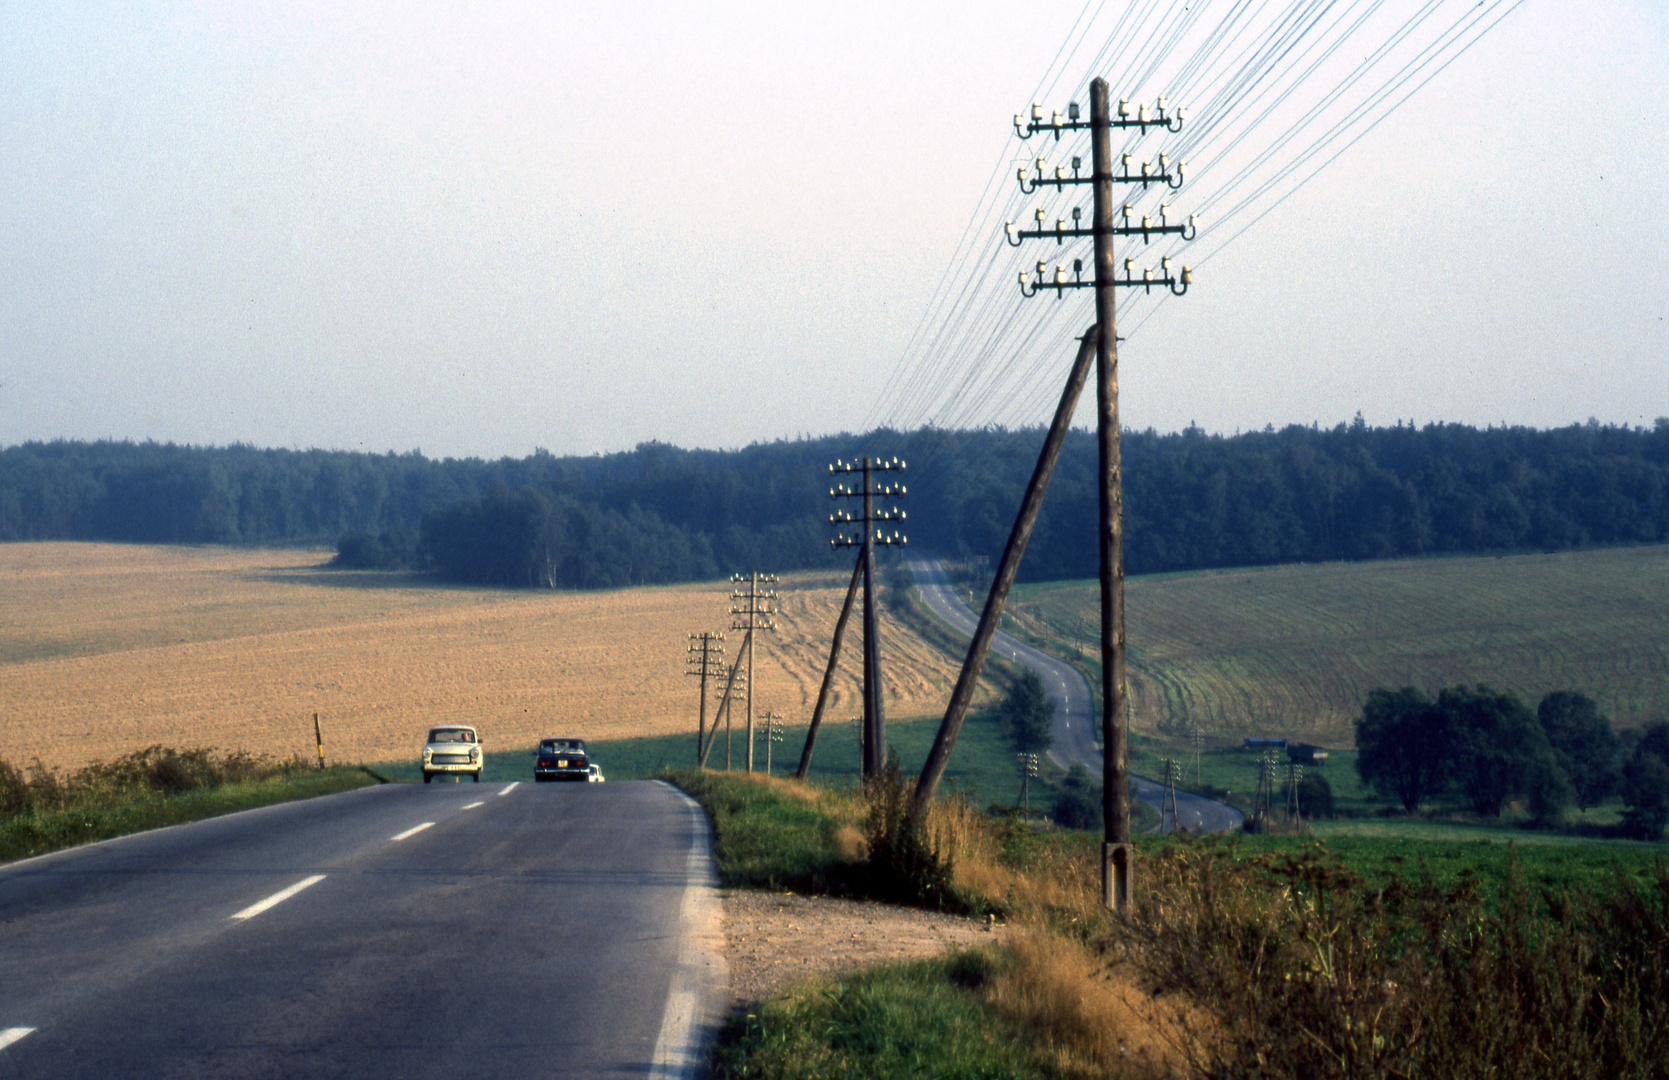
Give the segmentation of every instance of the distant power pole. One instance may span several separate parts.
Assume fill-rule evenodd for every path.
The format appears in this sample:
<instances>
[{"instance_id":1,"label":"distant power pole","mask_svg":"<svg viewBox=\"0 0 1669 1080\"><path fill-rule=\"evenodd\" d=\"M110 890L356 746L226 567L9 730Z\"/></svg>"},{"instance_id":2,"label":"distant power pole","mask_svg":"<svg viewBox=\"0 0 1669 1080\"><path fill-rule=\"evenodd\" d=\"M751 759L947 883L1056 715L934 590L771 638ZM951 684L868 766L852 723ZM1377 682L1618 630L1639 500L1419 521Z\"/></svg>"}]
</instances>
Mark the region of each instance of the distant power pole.
<instances>
[{"instance_id":1,"label":"distant power pole","mask_svg":"<svg viewBox=\"0 0 1669 1080\"><path fill-rule=\"evenodd\" d=\"M1173 223L1168 203L1160 203L1157 222L1147 213L1138 217L1128 202L1115 217L1114 185L1181 187L1185 165L1161 152L1156 163L1133 163L1131 154L1123 153L1120 170L1114 173L1112 140L1115 131L1181 131L1184 111L1169 113L1166 99L1134 109L1122 98L1114 115L1105 79L1092 81L1089 120L1082 119L1077 102L1044 122L1041 105L1033 104L1029 123L1015 115L1015 132L1023 139L1050 132L1058 142L1062 133L1088 129L1091 137L1090 173L1083 174L1081 157L1071 158L1071 174L1061 165L1050 175L1043 157L1037 158L1035 178L1023 166L1016 175L1023 193L1089 184L1093 195L1091 224L1084 228L1081 208L1072 208L1070 228L1064 216L1048 227L1045 211L1039 206L1032 230L1007 225L1008 239L1015 246L1028 239L1054 240L1059 245L1086 237L1093 241L1093 277L1084 280L1082 259L1073 259L1071 275L1058 263L1051 277L1045 262L1037 262L1035 283L1024 270L1018 275L1022 294L1032 297L1052 288L1058 298L1068 289L1093 288L1099 337L1096 342L1100 513L1098 529L1102 602L1100 634L1103 684L1104 798L1105 833L1102 854L1102 900L1105 908L1125 914L1130 908L1133 849L1130 842L1128 752L1128 721L1125 714L1126 663L1121 462L1117 372L1116 291L1118 287L1162 288L1181 296L1191 283L1191 270L1185 266L1175 273L1168 257L1162 258L1158 274L1125 258L1121 277L1114 249L1115 238L1141 236L1144 245L1156 236L1176 235L1187 241L1196 234L1195 218Z\"/></svg>"},{"instance_id":2,"label":"distant power pole","mask_svg":"<svg viewBox=\"0 0 1669 1080\"><path fill-rule=\"evenodd\" d=\"M769 710L765 715L766 769L767 776L772 774L772 752L773 744L782 742L784 738L783 717Z\"/></svg>"},{"instance_id":3,"label":"distant power pole","mask_svg":"<svg viewBox=\"0 0 1669 1080\"><path fill-rule=\"evenodd\" d=\"M1275 772L1278 764L1273 752L1268 752L1257 759L1258 774L1256 791L1253 804L1253 821L1259 830L1267 825L1273 812L1273 797Z\"/></svg>"},{"instance_id":4,"label":"distant power pole","mask_svg":"<svg viewBox=\"0 0 1669 1080\"><path fill-rule=\"evenodd\" d=\"M776 612L777 592L773 589L761 590L760 586L774 584L777 580L776 575L762 575L754 570L747 576L733 575L731 599L732 629L746 630L743 645L746 655L746 733L747 739L746 768L749 773L754 772L754 716L752 692L754 681L753 663L756 632L773 630L777 627L771 618Z\"/></svg>"},{"instance_id":5,"label":"distant power pole","mask_svg":"<svg viewBox=\"0 0 1669 1080\"><path fill-rule=\"evenodd\" d=\"M875 597L876 577L875 547L905 544L908 539L895 530L889 534L882 530L882 523L905 520L904 510L876 506L876 498L891 499L906 495L904 484L877 485L876 474L903 471L906 464L895 457L886 461L865 457L855 462L838 461L829 467L831 474L857 474L862 478L859 488L843 482L830 489L830 498L861 498L861 510L858 515L843 510L830 516L831 525L857 525L862 531L857 535L842 534L831 540L832 547L860 547L864 573L864 697L865 735L863 753L863 778L869 780L881 774L886 755L877 606Z\"/></svg>"},{"instance_id":6,"label":"distant power pole","mask_svg":"<svg viewBox=\"0 0 1669 1080\"><path fill-rule=\"evenodd\" d=\"M1202 730L1196 727L1191 732L1191 760L1196 776L1196 787L1202 787L1201 773L1202 751L1204 743L1204 735Z\"/></svg>"},{"instance_id":7,"label":"distant power pole","mask_svg":"<svg viewBox=\"0 0 1669 1080\"><path fill-rule=\"evenodd\" d=\"M1038 777L1039 773L1039 755L1032 753L1017 753L1016 757L1021 780L1020 800L1023 818L1029 818L1029 795L1030 781Z\"/></svg>"},{"instance_id":8,"label":"distant power pole","mask_svg":"<svg viewBox=\"0 0 1669 1080\"><path fill-rule=\"evenodd\" d=\"M1174 759L1164 758L1165 786L1161 804L1161 833L1178 831L1180 821L1177 800L1177 785L1181 778L1182 763ZM1169 813L1171 826L1168 831L1164 826L1165 814Z\"/></svg>"},{"instance_id":9,"label":"distant power pole","mask_svg":"<svg viewBox=\"0 0 1669 1080\"><path fill-rule=\"evenodd\" d=\"M690 642L687 659L688 669L685 675L700 677L700 689L698 724L697 761L700 765L706 730L707 683L709 678L723 675L724 636L720 633L702 632L689 635Z\"/></svg>"},{"instance_id":10,"label":"distant power pole","mask_svg":"<svg viewBox=\"0 0 1669 1080\"><path fill-rule=\"evenodd\" d=\"M1295 763L1287 764L1287 817L1289 822L1298 823L1302 821L1299 789L1303 773L1302 765Z\"/></svg>"}]
</instances>

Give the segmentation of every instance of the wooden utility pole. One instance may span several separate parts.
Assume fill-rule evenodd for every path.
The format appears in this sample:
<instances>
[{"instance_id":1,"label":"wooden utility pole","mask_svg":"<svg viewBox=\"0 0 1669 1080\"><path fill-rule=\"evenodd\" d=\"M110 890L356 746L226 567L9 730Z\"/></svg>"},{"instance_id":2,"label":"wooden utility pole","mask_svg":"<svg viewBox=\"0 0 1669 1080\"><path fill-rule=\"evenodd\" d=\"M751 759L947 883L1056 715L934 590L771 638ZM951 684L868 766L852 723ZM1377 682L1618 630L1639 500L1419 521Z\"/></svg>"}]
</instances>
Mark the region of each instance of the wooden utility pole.
<instances>
[{"instance_id":1,"label":"wooden utility pole","mask_svg":"<svg viewBox=\"0 0 1669 1080\"><path fill-rule=\"evenodd\" d=\"M804 780L808 775L815 743L818 735L836 670L846 628L865 566L864 560L860 557L855 565L851 581L833 634L830 655L795 777Z\"/></svg>"},{"instance_id":2,"label":"wooden utility pole","mask_svg":"<svg viewBox=\"0 0 1669 1080\"><path fill-rule=\"evenodd\" d=\"M754 652L756 631L775 630L775 622L769 617L776 612L775 604L778 594L774 589L760 590L761 584L774 584L778 579L773 575L762 575L756 570L747 576L737 575L732 576L732 629L747 630L743 645L746 657L746 769L751 774L754 770L754 714L752 692L754 681Z\"/></svg>"},{"instance_id":3,"label":"wooden utility pole","mask_svg":"<svg viewBox=\"0 0 1669 1080\"><path fill-rule=\"evenodd\" d=\"M1099 466L1099 558L1101 593L1101 651L1103 686L1104 834L1102 857L1102 900L1105 907L1125 913L1131 900L1131 848L1129 823L1128 732L1124 720L1125 652L1124 577L1122 533L1122 485L1117 372L1113 182L1109 92L1106 80L1098 78L1091 83L1091 117L1095 298L1099 334L1097 352L1097 431Z\"/></svg>"},{"instance_id":4,"label":"wooden utility pole","mask_svg":"<svg viewBox=\"0 0 1669 1080\"><path fill-rule=\"evenodd\" d=\"M1030 536L1094 356L1099 336L1096 326L1091 326L1085 333L1058 406L1001 557L983 609L944 716L916 786L911 809L912 820L919 822L934 798L974 694L1013 581Z\"/></svg>"},{"instance_id":5,"label":"wooden utility pole","mask_svg":"<svg viewBox=\"0 0 1669 1080\"><path fill-rule=\"evenodd\" d=\"M855 491L848 485L838 485L829 491L832 498L861 498L861 516L856 518L849 512L836 513L830 517L831 524L859 523L862 529L861 536L842 535L831 540L831 545L837 547L860 547L864 587L864 700L865 734L863 752L863 776L866 781L879 775L884 766L886 750L876 588L876 546L903 545L907 539L896 531L889 534L882 532L878 523L904 520L905 511L888 508L876 509L875 498L895 498L907 494L902 484L876 485L875 474L904 470L905 463L896 458L884 461L866 456L855 462L837 462L829 467L832 474L861 474L861 487Z\"/></svg>"},{"instance_id":6,"label":"wooden utility pole","mask_svg":"<svg viewBox=\"0 0 1669 1080\"><path fill-rule=\"evenodd\" d=\"M739 654L729 670L721 700L709 731L705 748L700 752L699 763L700 767L705 769L710 755L715 744L720 718L724 720L727 740L726 771L730 769L730 707L738 681L742 677L742 659L740 654L746 651L751 636L751 632L744 637Z\"/></svg>"},{"instance_id":7,"label":"wooden utility pole","mask_svg":"<svg viewBox=\"0 0 1669 1080\"><path fill-rule=\"evenodd\" d=\"M702 632L689 635L690 642L687 659L688 669L685 675L700 677L699 690L698 733L696 752L698 765L701 763L706 731L706 691L709 677L723 674L723 635L718 633Z\"/></svg>"},{"instance_id":8,"label":"wooden utility pole","mask_svg":"<svg viewBox=\"0 0 1669 1080\"><path fill-rule=\"evenodd\" d=\"M773 711L767 711L765 715L766 769L767 776L772 775L773 744L783 741L783 730L782 717Z\"/></svg>"},{"instance_id":9,"label":"wooden utility pole","mask_svg":"<svg viewBox=\"0 0 1669 1080\"><path fill-rule=\"evenodd\" d=\"M1071 210L1071 228L1063 217L1047 228L1044 208L1036 209L1037 228L1021 230L1011 221L1005 231L1014 247L1029 239L1065 241L1091 238L1094 252L1093 280L1083 280L1081 259L1074 260L1071 271L1058 263L1051 277L1044 262L1037 263L1035 282L1026 270L1018 274L1021 293L1029 298L1051 289L1060 297L1067 289L1094 288L1096 305L1097 422L1100 475L1098 540L1102 601L1100 637L1103 673L1104 798L1105 831L1102 852L1103 905L1121 913L1129 912L1132 849L1129 836L1122 532L1122 482L1119 441L1115 297L1117 287L1160 288L1182 296L1192 281L1188 266L1173 275L1169 257L1162 257L1158 275L1149 267L1138 276L1127 258L1123 278L1117 277L1113 243L1116 236L1141 236L1145 243L1171 234L1190 241L1197 232L1195 218L1171 224L1168 203L1159 204L1157 224L1147 214L1136 219L1129 204L1122 206L1124 225L1114 224L1113 184L1180 187L1185 166L1160 153L1156 168L1146 163L1135 169L1125 153L1121 173L1113 173L1111 137L1114 129L1181 131L1184 111L1170 113L1163 97L1152 111L1145 104L1134 110L1122 99L1116 117L1111 112L1107 82L1097 77L1091 84L1091 116L1083 120L1077 102L1045 122L1041 105L1033 104L1029 123L1017 114L1013 120L1017 136L1025 140L1038 133L1051 133L1057 142L1066 132L1091 131L1091 175L1082 175L1080 158L1072 157L1070 175L1063 164L1048 173L1044 157L1037 157L1035 175L1023 165L1016 174L1023 193L1091 184L1093 196L1092 226L1083 229L1078 208ZM916 806L925 807L921 788L930 799L929 771L924 772ZM1025 501L1015 526L1017 534L1027 513ZM988 612L999 590L994 582Z\"/></svg>"}]
</instances>

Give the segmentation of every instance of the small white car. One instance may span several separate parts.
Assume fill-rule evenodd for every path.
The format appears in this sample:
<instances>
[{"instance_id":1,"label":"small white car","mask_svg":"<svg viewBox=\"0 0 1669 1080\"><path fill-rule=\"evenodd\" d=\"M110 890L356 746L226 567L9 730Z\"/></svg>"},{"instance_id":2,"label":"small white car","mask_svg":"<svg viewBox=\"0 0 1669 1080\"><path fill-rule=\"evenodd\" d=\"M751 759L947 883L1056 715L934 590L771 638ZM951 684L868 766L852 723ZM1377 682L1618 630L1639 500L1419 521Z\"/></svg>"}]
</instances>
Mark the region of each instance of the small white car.
<instances>
[{"instance_id":1,"label":"small white car","mask_svg":"<svg viewBox=\"0 0 1669 1080\"><path fill-rule=\"evenodd\" d=\"M601 783L605 782L605 778L600 768L597 764L590 764L588 767L588 782L595 783Z\"/></svg>"},{"instance_id":2,"label":"small white car","mask_svg":"<svg viewBox=\"0 0 1669 1080\"><path fill-rule=\"evenodd\" d=\"M474 727L465 725L442 725L430 729L422 755L422 771L424 782L429 783L435 775L469 774L474 782L479 782L483 766L482 740Z\"/></svg>"}]
</instances>

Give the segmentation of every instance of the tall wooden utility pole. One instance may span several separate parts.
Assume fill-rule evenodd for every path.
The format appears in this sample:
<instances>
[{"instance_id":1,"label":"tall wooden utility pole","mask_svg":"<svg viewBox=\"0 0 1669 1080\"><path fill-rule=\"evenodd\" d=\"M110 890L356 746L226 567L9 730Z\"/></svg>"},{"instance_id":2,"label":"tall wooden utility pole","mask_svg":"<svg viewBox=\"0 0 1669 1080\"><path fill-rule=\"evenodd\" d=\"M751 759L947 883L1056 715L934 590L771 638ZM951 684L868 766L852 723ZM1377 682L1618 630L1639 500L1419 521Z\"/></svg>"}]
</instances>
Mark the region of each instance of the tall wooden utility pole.
<instances>
[{"instance_id":1,"label":"tall wooden utility pole","mask_svg":"<svg viewBox=\"0 0 1669 1080\"><path fill-rule=\"evenodd\" d=\"M1091 119L1096 322L1101 329L1097 350L1097 428L1099 471L1099 571L1101 591L1101 623L1100 632L1103 686L1104 836L1102 859L1103 906L1123 912L1130 902L1131 855L1129 822L1128 733L1124 719L1125 653L1124 582L1122 522L1122 482L1118 401L1116 328L1116 268L1112 230L1114 225L1111 134L1108 83L1099 77L1091 84Z\"/></svg>"},{"instance_id":2,"label":"tall wooden utility pole","mask_svg":"<svg viewBox=\"0 0 1669 1080\"><path fill-rule=\"evenodd\" d=\"M861 487L855 490L846 484L838 484L830 490L830 498L861 498L861 516L855 517L849 512L838 512L830 517L831 524L861 524L861 536L842 535L830 540L833 547L860 547L864 574L864 645L864 699L865 733L863 752L863 776L866 781L878 776L884 767L886 751L876 593L876 546L904 545L907 539L896 531L888 534L880 530L879 523L904 520L905 511L891 508L876 509L875 498L896 498L907 494L903 484L876 485L875 474L904 470L906 464L895 457L885 462L865 456L857 462L837 462L829 467L831 474L861 474Z\"/></svg>"},{"instance_id":3,"label":"tall wooden utility pole","mask_svg":"<svg viewBox=\"0 0 1669 1080\"><path fill-rule=\"evenodd\" d=\"M776 629L775 622L769 617L776 613L777 592L773 589L760 590L761 584L774 584L778 579L773 575L762 575L756 570L746 576L732 575L732 629L747 630L743 645L746 658L746 768L749 773L754 772L754 716L752 692L754 681L753 661L756 632Z\"/></svg>"},{"instance_id":4,"label":"tall wooden utility pole","mask_svg":"<svg viewBox=\"0 0 1669 1080\"><path fill-rule=\"evenodd\" d=\"M718 633L703 632L689 635L690 642L687 660L688 668L686 675L700 677L700 692L698 717L697 760L699 765L702 761L706 729L706 693L709 676L723 675L723 635Z\"/></svg>"},{"instance_id":5,"label":"tall wooden utility pole","mask_svg":"<svg viewBox=\"0 0 1669 1080\"><path fill-rule=\"evenodd\" d=\"M1131 259L1125 259L1122 278L1115 262L1114 237L1140 235L1145 243L1171 234L1190 241L1197 231L1194 217L1172 225L1167 202L1157 206L1157 223L1150 214L1135 215L1129 202L1121 207L1122 224L1115 223L1113 185L1178 188L1186 166L1159 153L1157 165L1132 165L1131 154L1123 154L1121 172L1113 172L1112 133L1122 129L1180 131L1184 116L1180 108L1172 116L1163 97L1152 110L1144 104L1133 110L1125 99L1113 115L1106 81L1097 77L1091 84L1091 116L1083 121L1077 103L1045 122L1040 105L1033 104L1029 123L1015 116L1015 133L1025 140L1038 133L1052 133L1057 143L1064 132L1091 131L1091 170L1084 176L1080 157L1071 158L1071 171L1059 164L1049 173L1044 157L1037 157L1034 176L1023 166L1016 176L1025 194L1052 187L1058 193L1079 185L1092 185L1093 201L1091 227L1082 228L1081 207L1057 218L1050 229L1044 208L1036 209L1036 228L1021 230L1011 221L1005 231L1014 247L1028 239L1053 239L1057 245L1089 237L1093 243L1093 280L1084 280L1082 259L1073 260L1071 271L1057 263L1051 276L1044 261L1037 263L1035 283L1024 270L1018 275L1022 293L1029 297L1053 289L1059 298L1067 289L1094 288L1096 301L1097 423L1100 474L1098 540L1102 600L1100 638L1103 678L1104 802L1105 831L1102 855L1102 901L1107 908L1126 913L1131 899L1131 849L1129 831L1128 731L1125 704L1125 657L1122 530L1122 481L1119 438L1115 294L1117 287L1162 288L1181 296L1192 280L1188 267L1173 275L1169 257L1161 258L1159 273L1143 268L1139 277Z\"/></svg>"}]
</instances>

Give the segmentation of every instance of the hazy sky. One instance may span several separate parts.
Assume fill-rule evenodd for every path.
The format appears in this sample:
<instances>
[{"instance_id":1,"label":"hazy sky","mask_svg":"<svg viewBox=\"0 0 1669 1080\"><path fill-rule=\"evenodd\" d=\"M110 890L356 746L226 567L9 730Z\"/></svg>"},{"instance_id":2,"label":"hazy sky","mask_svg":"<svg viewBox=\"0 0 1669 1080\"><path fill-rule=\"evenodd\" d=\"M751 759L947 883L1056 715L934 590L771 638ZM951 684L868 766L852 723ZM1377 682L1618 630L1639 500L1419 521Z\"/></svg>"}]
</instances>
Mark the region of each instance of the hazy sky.
<instances>
[{"instance_id":1,"label":"hazy sky","mask_svg":"<svg viewBox=\"0 0 1669 1080\"><path fill-rule=\"evenodd\" d=\"M1010 159L1003 138L1084 8L1082 0L890 4L393 4L51 3L0 4L0 442L99 437L479 455L613 451L650 439L719 447L894 419L875 405L995 168ZM1220 430L1365 418L1560 424L1588 419L1643 424L1669 412L1669 13L1660 0L1531 0L1307 188L1213 259L1189 296L1161 306L1123 351L1126 424ZM981 419L1040 420L1036 408L993 400Z\"/></svg>"}]
</instances>

